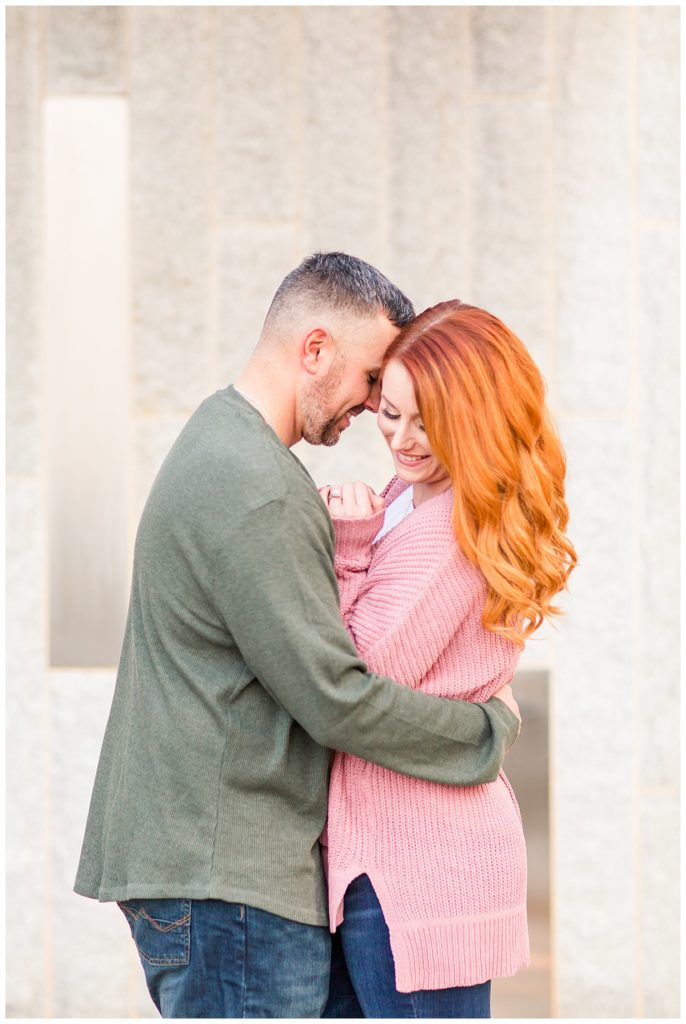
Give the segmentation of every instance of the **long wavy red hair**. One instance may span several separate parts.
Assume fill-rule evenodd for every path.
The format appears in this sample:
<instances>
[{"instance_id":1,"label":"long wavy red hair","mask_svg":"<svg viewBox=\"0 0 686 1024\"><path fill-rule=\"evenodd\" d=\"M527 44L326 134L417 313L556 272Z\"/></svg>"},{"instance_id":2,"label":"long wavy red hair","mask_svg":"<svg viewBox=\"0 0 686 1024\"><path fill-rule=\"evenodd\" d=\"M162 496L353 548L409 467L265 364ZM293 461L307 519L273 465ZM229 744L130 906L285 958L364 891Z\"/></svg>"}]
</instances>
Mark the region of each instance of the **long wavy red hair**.
<instances>
[{"instance_id":1,"label":"long wavy red hair","mask_svg":"<svg viewBox=\"0 0 686 1024\"><path fill-rule=\"evenodd\" d=\"M521 645L548 618L562 613L551 601L564 587L577 562L576 552L565 534L569 516L563 487L567 461L546 407L543 378L522 342L499 319L484 310L453 300L428 308L402 330L387 351L384 364L396 359L406 368L413 381L417 403L431 449L450 474L454 497L453 521L456 540L464 554L481 570L489 587L482 620L485 627Z\"/></svg>"}]
</instances>

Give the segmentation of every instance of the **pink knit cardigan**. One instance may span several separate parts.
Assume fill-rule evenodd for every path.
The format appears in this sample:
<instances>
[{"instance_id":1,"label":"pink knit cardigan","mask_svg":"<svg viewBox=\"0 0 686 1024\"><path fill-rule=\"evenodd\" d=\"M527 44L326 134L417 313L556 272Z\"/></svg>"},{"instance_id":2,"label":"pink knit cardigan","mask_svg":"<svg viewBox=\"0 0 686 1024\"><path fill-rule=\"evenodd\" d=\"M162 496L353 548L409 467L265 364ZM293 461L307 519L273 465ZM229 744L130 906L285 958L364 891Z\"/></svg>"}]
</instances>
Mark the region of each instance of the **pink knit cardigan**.
<instances>
[{"instance_id":1,"label":"pink knit cardigan","mask_svg":"<svg viewBox=\"0 0 686 1024\"><path fill-rule=\"evenodd\" d=\"M475 985L496 976L510 976L528 964L525 845L518 805L504 771L494 783L455 788L406 776L338 751L333 760L325 837L331 931L343 920L343 898L350 881L366 872L375 888L390 932L398 992ZM484 629L480 622L487 590L483 576L458 549L451 526L452 489L427 500L375 544L373 540L383 523L384 511L364 519L336 519L336 569L344 621L368 669L433 695L483 702L512 677L519 656L516 646ZM383 492L387 506L408 486L395 477Z\"/></svg>"}]
</instances>

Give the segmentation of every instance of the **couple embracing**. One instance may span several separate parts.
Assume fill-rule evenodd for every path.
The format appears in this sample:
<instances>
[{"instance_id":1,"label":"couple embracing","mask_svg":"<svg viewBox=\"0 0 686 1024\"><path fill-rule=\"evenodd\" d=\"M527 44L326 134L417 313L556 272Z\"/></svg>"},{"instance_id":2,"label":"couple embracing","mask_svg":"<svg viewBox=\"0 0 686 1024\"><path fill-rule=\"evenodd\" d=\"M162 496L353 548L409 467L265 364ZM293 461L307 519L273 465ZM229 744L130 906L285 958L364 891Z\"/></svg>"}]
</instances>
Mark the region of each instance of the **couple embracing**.
<instances>
[{"instance_id":1,"label":"couple embracing","mask_svg":"<svg viewBox=\"0 0 686 1024\"><path fill-rule=\"evenodd\" d=\"M238 380L202 402L172 447L152 487L137 533L130 604L114 697L98 767L75 889L85 896L119 903L135 941L151 996L163 1017L490 1017L490 979L513 974L528 963L525 848L519 808L501 765L520 728L519 710L509 685L525 640L555 609L553 602L577 560L565 532L564 455L545 406L543 380L521 341L495 316L453 299L415 316L411 302L374 267L342 253L324 253L305 259L278 287L252 357ZM358 412L376 412L396 474L380 496L360 480L318 487L290 449L298 440L333 446Z\"/></svg>"}]
</instances>

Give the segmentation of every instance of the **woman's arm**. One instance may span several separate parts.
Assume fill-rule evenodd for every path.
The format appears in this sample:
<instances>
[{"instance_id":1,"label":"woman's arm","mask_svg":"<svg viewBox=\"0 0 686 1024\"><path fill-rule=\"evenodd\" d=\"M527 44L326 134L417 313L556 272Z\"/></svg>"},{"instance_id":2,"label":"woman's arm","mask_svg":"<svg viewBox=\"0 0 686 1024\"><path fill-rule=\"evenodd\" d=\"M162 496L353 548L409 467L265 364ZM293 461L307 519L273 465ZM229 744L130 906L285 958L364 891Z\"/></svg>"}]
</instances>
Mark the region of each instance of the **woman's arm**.
<instances>
[{"instance_id":1,"label":"woman's arm","mask_svg":"<svg viewBox=\"0 0 686 1024\"><path fill-rule=\"evenodd\" d=\"M337 485L329 485L320 489L320 493L328 508L332 518L336 540L336 546L334 567L339 590L341 615L346 623L366 579L372 555L372 543L384 523L385 505L383 497L376 494L367 484L358 481Z\"/></svg>"},{"instance_id":2,"label":"woman's arm","mask_svg":"<svg viewBox=\"0 0 686 1024\"><path fill-rule=\"evenodd\" d=\"M480 572L461 554L454 541L450 503L446 502L424 514L416 513L405 523L400 534L392 534L376 552L364 581L347 608L346 625L358 651L373 671L390 675L416 688L443 653L468 616L477 630L468 628L462 636L473 635L477 658L485 664L470 678L453 679L451 690L456 697L469 692L484 700L512 676L517 659L517 649L492 634L483 635L478 625L486 594L486 585Z\"/></svg>"},{"instance_id":3,"label":"woman's arm","mask_svg":"<svg viewBox=\"0 0 686 1024\"><path fill-rule=\"evenodd\" d=\"M399 535L393 535L372 553L372 542L381 526L379 515L364 517L364 495L352 493L342 485L332 513L336 542L336 574L341 596L341 611L352 641L371 669L417 688L451 641L466 616L478 619L487 594L482 574L461 555L454 541L450 498L410 518ZM511 679L517 659L517 649L491 634L475 639L477 647L483 648L484 667L471 678L454 678L449 695L473 694L472 699L485 700ZM518 710L508 686L496 694L518 715Z\"/></svg>"}]
</instances>

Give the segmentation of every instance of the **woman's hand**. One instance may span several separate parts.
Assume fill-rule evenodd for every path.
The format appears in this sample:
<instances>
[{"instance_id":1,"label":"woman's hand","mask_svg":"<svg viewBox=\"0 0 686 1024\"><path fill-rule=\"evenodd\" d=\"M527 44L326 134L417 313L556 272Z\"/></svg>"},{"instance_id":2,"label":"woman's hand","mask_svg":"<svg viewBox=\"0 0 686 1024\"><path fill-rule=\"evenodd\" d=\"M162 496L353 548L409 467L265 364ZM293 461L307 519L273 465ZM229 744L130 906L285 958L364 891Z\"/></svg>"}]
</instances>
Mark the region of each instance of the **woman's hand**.
<instances>
[{"instance_id":1,"label":"woman's hand","mask_svg":"<svg viewBox=\"0 0 686 1024\"><path fill-rule=\"evenodd\" d=\"M326 485L318 490L327 505L332 518L363 518L373 515L385 507L384 499L375 493L371 487L362 481L356 481L340 484Z\"/></svg>"},{"instance_id":2,"label":"woman's hand","mask_svg":"<svg viewBox=\"0 0 686 1024\"><path fill-rule=\"evenodd\" d=\"M518 736L521 731L522 718L520 710L510 685L507 684L492 695L503 701L516 717L519 721L519 725Z\"/></svg>"}]
</instances>

